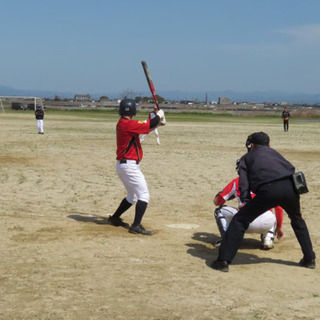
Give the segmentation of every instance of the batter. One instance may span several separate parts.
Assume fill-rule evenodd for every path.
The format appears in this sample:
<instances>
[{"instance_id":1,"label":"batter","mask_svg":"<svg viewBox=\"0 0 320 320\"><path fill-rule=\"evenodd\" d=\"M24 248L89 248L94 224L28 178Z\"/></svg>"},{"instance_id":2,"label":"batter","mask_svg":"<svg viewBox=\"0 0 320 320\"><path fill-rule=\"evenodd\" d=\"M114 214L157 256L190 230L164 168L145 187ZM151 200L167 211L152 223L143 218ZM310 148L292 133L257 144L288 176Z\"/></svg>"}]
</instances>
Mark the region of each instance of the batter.
<instances>
[{"instance_id":1,"label":"batter","mask_svg":"<svg viewBox=\"0 0 320 320\"><path fill-rule=\"evenodd\" d=\"M128 228L128 224L123 222L120 216L126 211L136 202L135 213L135 217L133 222L129 229L129 233L137 234L149 235L153 234L142 226L141 222L147 208L150 196L146 180L140 168L140 163L143 157L143 153L139 137L139 134L147 134L161 124L165 125L165 119L163 110L158 110L157 114L154 118L144 121L132 120L136 113L136 104L134 100L130 99L123 99L120 103L119 110L120 118L116 126L117 140L117 160L116 169L119 177L126 189L127 195L121 202L118 208L113 215L108 218L107 223L114 226L120 226Z\"/></svg>"}]
</instances>

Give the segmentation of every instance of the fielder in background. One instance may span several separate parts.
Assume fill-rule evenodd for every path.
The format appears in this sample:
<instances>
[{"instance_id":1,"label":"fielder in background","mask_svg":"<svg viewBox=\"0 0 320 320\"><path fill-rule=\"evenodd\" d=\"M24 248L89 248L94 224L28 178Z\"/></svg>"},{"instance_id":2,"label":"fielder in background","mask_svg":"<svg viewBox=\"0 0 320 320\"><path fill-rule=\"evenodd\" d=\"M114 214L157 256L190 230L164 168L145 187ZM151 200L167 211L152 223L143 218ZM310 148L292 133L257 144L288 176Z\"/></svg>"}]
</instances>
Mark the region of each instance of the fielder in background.
<instances>
[{"instance_id":1,"label":"fielder in background","mask_svg":"<svg viewBox=\"0 0 320 320\"><path fill-rule=\"evenodd\" d=\"M274 246L274 236L276 235L279 240L282 239L284 234L282 230L283 216L283 211L281 207L278 206L274 209L275 213L274 215L272 210L268 210L262 214L249 224L246 233L255 234L260 234L261 242L264 249L272 249ZM239 207L242 205L239 188L239 176L233 180L220 192L214 197L214 204L219 207L215 209L214 213L215 219L222 239L231 221L238 211L238 209L234 207L224 205L225 202L234 198L238 201ZM222 240L218 240L215 245L219 246ZM251 198L255 195L251 193Z\"/></svg>"},{"instance_id":2,"label":"fielder in background","mask_svg":"<svg viewBox=\"0 0 320 320\"><path fill-rule=\"evenodd\" d=\"M43 127L44 111L41 105L36 105L35 116L37 122L38 132L40 134L44 134Z\"/></svg>"},{"instance_id":3,"label":"fielder in background","mask_svg":"<svg viewBox=\"0 0 320 320\"><path fill-rule=\"evenodd\" d=\"M107 223L114 226L121 226L127 228L130 226L126 223L124 223L120 217L126 211L136 202L134 220L129 229L129 233L137 234L149 235L153 234L142 226L141 222L147 208L150 196L146 180L140 168L140 163L143 157L143 153L139 138L139 134L147 134L161 124L165 125L165 119L163 110L159 110L154 118L144 121L132 120L136 113L136 104L134 100L130 99L123 99L120 103L119 110L120 118L116 126L117 144L116 158L117 160L116 169L119 177L126 189L127 195L121 202L114 214L108 218Z\"/></svg>"},{"instance_id":4,"label":"fielder in background","mask_svg":"<svg viewBox=\"0 0 320 320\"><path fill-rule=\"evenodd\" d=\"M153 119L157 114L158 108L159 107L155 106L153 111L149 113L149 119ZM156 127L153 131L156 137L157 144L160 145L160 139L159 135L158 130ZM141 135L140 139L140 143L142 143L145 139L147 135L148 134L145 134Z\"/></svg>"},{"instance_id":5,"label":"fielder in background","mask_svg":"<svg viewBox=\"0 0 320 320\"><path fill-rule=\"evenodd\" d=\"M295 167L280 154L269 146L270 140L269 136L263 132L256 132L248 136L246 141L246 145L248 152L240 159L239 168L239 182L240 198L242 202L241 208L231 221L229 226L222 239L217 259L212 263L211 267L218 270L225 272L229 271L229 266L236 254L249 224L262 214L267 210L280 205L287 213L290 219L292 227L302 250L303 256L299 263L300 266L312 269L315 269L315 255L307 226L301 214L300 205L300 195L296 190L294 185L293 176L295 172ZM251 199L251 189L257 195Z\"/></svg>"},{"instance_id":6,"label":"fielder in background","mask_svg":"<svg viewBox=\"0 0 320 320\"><path fill-rule=\"evenodd\" d=\"M282 113L282 116L281 116L283 120L284 130L286 133L289 129L289 120L291 116L289 111L288 111L287 107L285 107Z\"/></svg>"}]
</instances>

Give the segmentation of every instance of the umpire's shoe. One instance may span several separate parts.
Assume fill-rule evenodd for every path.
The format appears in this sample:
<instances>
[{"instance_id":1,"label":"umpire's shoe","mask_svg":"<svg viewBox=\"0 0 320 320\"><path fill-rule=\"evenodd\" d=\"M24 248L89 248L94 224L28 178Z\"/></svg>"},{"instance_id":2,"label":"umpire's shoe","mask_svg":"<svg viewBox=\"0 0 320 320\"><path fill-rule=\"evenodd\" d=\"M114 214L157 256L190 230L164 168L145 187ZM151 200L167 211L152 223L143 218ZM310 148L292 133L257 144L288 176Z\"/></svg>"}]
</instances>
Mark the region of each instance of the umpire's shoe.
<instances>
[{"instance_id":1,"label":"umpire's shoe","mask_svg":"<svg viewBox=\"0 0 320 320\"><path fill-rule=\"evenodd\" d=\"M129 224L124 222L123 221L121 218L117 217L108 216L110 217L107 220L107 224L110 225L118 227L120 226L125 228L128 229L129 229Z\"/></svg>"},{"instance_id":2,"label":"umpire's shoe","mask_svg":"<svg viewBox=\"0 0 320 320\"><path fill-rule=\"evenodd\" d=\"M131 225L131 227L129 229L129 233L138 234L148 235L152 235L152 232L147 230L146 230L141 224L137 226Z\"/></svg>"},{"instance_id":3,"label":"umpire's shoe","mask_svg":"<svg viewBox=\"0 0 320 320\"><path fill-rule=\"evenodd\" d=\"M229 270L229 266L228 262L223 260L223 261L216 260L211 264L211 268L224 272L228 272Z\"/></svg>"},{"instance_id":4,"label":"umpire's shoe","mask_svg":"<svg viewBox=\"0 0 320 320\"><path fill-rule=\"evenodd\" d=\"M222 239L218 239L220 240L217 240L214 244L215 247L220 247L222 242Z\"/></svg>"},{"instance_id":5,"label":"umpire's shoe","mask_svg":"<svg viewBox=\"0 0 320 320\"><path fill-rule=\"evenodd\" d=\"M308 261L307 261L303 258L302 258L299 263L300 266L305 267L311 269L315 269L316 265L315 263L315 259Z\"/></svg>"}]
</instances>

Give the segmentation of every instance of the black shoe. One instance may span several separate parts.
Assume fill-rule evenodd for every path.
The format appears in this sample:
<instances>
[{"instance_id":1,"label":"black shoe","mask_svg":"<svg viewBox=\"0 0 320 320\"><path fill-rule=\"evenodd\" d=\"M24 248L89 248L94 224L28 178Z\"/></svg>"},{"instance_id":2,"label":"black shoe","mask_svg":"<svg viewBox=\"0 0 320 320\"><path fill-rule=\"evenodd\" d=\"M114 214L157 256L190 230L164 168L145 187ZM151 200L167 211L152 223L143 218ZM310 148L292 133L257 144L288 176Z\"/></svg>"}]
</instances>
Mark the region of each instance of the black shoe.
<instances>
[{"instance_id":1,"label":"black shoe","mask_svg":"<svg viewBox=\"0 0 320 320\"><path fill-rule=\"evenodd\" d=\"M120 226L128 229L129 228L129 224L124 222L123 221L121 218L109 216L109 218L107 220L107 224L118 227Z\"/></svg>"},{"instance_id":2,"label":"black shoe","mask_svg":"<svg viewBox=\"0 0 320 320\"><path fill-rule=\"evenodd\" d=\"M211 264L211 268L224 272L228 272L229 270L229 266L228 262L223 260L223 261L216 260Z\"/></svg>"},{"instance_id":3,"label":"black shoe","mask_svg":"<svg viewBox=\"0 0 320 320\"><path fill-rule=\"evenodd\" d=\"M215 248L216 247L220 247L221 243L222 243L222 239L218 240L214 243Z\"/></svg>"},{"instance_id":4,"label":"black shoe","mask_svg":"<svg viewBox=\"0 0 320 320\"><path fill-rule=\"evenodd\" d=\"M304 258L302 258L299 263L300 266L305 267L311 269L315 269L315 259L308 261L304 260Z\"/></svg>"},{"instance_id":5,"label":"black shoe","mask_svg":"<svg viewBox=\"0 0 320 320\"><path fill-rule=\"evenodd\" d=\"M129 232L135 234L152 235L152 232L150 231L145 230L145 229L141 224L137 226L130 225L132 226L129 228Z\"/></svg>"}]
</instances>

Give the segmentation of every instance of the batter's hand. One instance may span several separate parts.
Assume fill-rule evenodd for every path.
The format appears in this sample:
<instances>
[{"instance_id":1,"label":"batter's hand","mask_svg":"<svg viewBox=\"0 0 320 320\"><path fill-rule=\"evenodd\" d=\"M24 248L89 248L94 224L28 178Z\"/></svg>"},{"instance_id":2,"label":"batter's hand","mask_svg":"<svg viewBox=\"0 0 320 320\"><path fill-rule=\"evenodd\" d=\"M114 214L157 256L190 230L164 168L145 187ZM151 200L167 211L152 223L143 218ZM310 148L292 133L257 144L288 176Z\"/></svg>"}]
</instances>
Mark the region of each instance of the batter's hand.
<instances>
[{"instance_id":1,"label":"batter's hand","mask_svg":"<svg viewBox=\"0 0 320 320\"><path fill-rule=\"evenodd\" d=\"M164 115L163 117L160 121L160 125L162 126L166 125L166 119Z\"/></svg>"},{"instance_id":2,"label":"batter's hand","mask_svg":"<svg viewBox=\"0 0 320 320\"><path fill-rule=\"evenodd\" d=\"M161 109L157 111L157 114L160 118L161 121L164 117L164 111Z\"/></svg>"}]
</instances>

